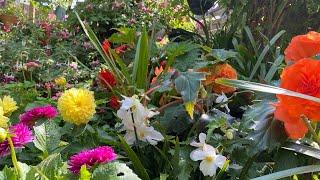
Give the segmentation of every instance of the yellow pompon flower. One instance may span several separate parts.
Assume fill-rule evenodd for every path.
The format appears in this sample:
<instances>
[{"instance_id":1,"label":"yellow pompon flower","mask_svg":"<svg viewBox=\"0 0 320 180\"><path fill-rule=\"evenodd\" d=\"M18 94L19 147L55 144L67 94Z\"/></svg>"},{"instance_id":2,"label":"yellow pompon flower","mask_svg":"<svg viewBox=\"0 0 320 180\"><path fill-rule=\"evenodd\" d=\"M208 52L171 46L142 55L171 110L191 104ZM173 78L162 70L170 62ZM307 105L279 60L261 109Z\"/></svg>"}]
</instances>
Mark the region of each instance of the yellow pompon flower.
<instances>
[{"instance_id":1,"label":"yellow pompon flower","mask_svg":"<svg viewBox=\"0 0 320 180\"><path fill-rule=\"evenodd\" d=\"M16 101L14 101L14 99L10 96L5 96L1 99L0 100L0 105L3 109L3 114L8 117L13 113L11 112L13 112L18 109L18 107Z\"/></svg>"},{"instance_id":2,"label":"yellow pompon flower","mask_svg":"<svg viewBox=\"0 0 320 180\"><path fill-rule=\"evenodd\" d=\"M78 125L88 123L92 118L96 111L95 110L96 106L94 97L93 92L90 91L86 89L81 89L71 88L73 89L66 90L58 100L58 109L61 115L65 121Z\"/></svg>"},{"instance_id":3,"label":"yellow pompon flower","mask_svg":"<svg viewBox=\"0 0 320 180\"><path fill-rule=\"evenodd\" d=\"M4 112L2 107L0 107L0 128L7 128L8 126L8 121L10 119L4 116Z\"/></svg>"},{"instance_id":4,"label":"yellow pompon flower","mask_svg":"<svg viewBox=\"0 0 320 180\"><path fill-rule=\"evenodd\" d=\"M66 78L62 76L60 77L59 77L54 80L56 85L63 87L66 86L67 82Z\"/></svg>"}]
</instances>

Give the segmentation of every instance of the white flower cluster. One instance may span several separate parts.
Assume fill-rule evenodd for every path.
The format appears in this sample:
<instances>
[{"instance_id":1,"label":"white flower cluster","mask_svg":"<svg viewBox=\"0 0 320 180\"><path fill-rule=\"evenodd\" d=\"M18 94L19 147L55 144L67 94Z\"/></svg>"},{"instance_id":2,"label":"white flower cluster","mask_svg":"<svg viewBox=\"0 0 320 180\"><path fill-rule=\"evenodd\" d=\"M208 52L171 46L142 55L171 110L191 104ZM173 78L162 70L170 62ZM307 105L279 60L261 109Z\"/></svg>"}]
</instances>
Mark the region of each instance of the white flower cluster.
<instances>
[{"instance_id":1,"label":"white flower cluster","mask_svg":"<svg viewBox=\"0 0 320 180\"><path fill-rule=\"evenodd\" d=\"M140 102L137 96L129 97L127 97L123 96L125 100L122 100L122 105L118 111L117 112L117 116L122 120L123 128L124 129L121 129L126 131L125 138L128 144L130 145L134 144L137 139L142 141L147 142L153 145L156 145L158 141L162 141L164 138L162 134L154 129L149 123L148 119L158 114L159 114L159 112L155 112L143 106Z\"/></svg>"},{"instance_id":2,"label":"white flower cluster","mask_svg":"<svg viewBox=\"0 0 320 180\"><path fill-rule=\"evenodd\" d=\"M198 148L190 153L190 157L193 161L197 161L201 160L200 166L200 170L203 174L205 176L214 176L216 175L216 171L218 167L221 168L223 167L226 161L226 157L222 155L216 154L216 149L210 145L209 145L205 143L206 139L206 134L200 132L199 137L199 141L201 142L197 142L193 141L190 145Z\"/></svg>"}]
</instances>

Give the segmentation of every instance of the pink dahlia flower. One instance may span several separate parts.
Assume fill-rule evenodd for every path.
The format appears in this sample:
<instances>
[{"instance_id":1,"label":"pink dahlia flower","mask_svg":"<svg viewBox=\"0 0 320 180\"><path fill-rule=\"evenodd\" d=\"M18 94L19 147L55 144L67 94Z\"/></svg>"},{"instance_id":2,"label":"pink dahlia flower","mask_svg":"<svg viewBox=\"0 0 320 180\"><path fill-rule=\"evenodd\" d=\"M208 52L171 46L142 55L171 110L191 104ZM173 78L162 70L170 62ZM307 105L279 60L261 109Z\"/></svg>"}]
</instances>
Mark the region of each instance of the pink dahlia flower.
<instances>
[{"instance_id":1,"label":"pink dahlia flower","mask_svg":"<svg viewBox=\"0 0 320 180\"><path fill-rule=\"evenodd\" d=\"M33 141L33 137L32 132L25 124L19 123L9 128L9 131L12 136L11 138L15 149L20 149L24 148L24 144L25 145L28 143ZM9 144L7 140L4 140L6 141L0 143L0 157L2 157L6 156L10 154L10 149Z\"/></svg>"},{"instance_id":2,"label":"pink dahlia flower","mask_svg":"<svg viewBox=\"0 0 320 180\"><path fill-rule=\"evenodd\" d=\"M102 164L115 160L117 156L112 148L108 146L101 146L96 148L88 150L84 150L72 156L68 162L70 172L71 171L74 173L78 173L80 170L82 165L86 165L87 168L91 168L93 166L98 164Z\"/></svg>"},{"instance_id":3,"label":"pink dahlia flower","mask_svg":"<svg viewBox=\"0 0 320 180\"><path fill-rule=\"evenodd\" d=\"M34 125L36 120L41 119L39 118L53 119L57 114L57 109L50 105L45 105L47 106L41 106L33 108L20 115L19 120L20 118L20 123L22 123L28 125L29 127Z\"/></svg>"}]
</instances>

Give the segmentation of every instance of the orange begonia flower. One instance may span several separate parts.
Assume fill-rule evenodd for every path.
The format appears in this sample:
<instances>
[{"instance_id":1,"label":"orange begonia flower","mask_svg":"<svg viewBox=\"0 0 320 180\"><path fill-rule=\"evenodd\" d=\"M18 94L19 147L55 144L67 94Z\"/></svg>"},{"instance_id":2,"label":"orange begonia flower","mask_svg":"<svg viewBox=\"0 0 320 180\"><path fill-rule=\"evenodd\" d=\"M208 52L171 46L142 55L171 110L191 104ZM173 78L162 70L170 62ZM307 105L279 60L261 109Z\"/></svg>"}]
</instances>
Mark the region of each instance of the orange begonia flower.
<instances>
[{"instance_id":1,"label":"orange begonia flower","mask_svg":"<svg viewBox=\"0 0 320 180\"><path fill-rule=\"evenodd\" d=\"M284 122L285 128L287 133L290 138L295 139L302 138L307 132L307 128L301 119L301 115L305 115L307 117L312 121L320 121L320 103L315 102L295 97L288 96L282 95L277 95L279 102L275 105L276 109L274 114L276 119ZM285 68L281 76L281 80L280 87L286 89L297 92L316 97L320 98L320 61L315 60L307 58L300 60L294 64Z\"/></svg>"},{"instance_id":2,"label":"orange begonia flower","mask_svg":"<svg viewBox=\"0 0 320 180\"><path fill-rule=\"evenodd\" d=\"M219 94L224 93L231 93L235 91L236 89L233 87L226 86L215 83L215 79L220 78L237 79L237 73L235 69L230 65L226 63L222 63L224 64L216 64L212 66L214 67L209 68L205 67L198 70L200 72L205 72L209 74L206 76L206 80L203 81L203 85L205 86L212 85L212 91Z\"/></svg>"},{"instance_id":3,"label":"orange begonia flower","mask_svg":"<svg viewBox=\"0 0 320 180\"><path fill-rule=\"evenodd\" d=\"M320 33L319 33L312 31L308 33L309 34L295 36L291 41L289 45L285 50L284 55L285 53L285 59L287 63L290 61L295 62L299 61L301 59L306 58L310 58L318 54L320 54Z\"/></svg>"}]
</instances>

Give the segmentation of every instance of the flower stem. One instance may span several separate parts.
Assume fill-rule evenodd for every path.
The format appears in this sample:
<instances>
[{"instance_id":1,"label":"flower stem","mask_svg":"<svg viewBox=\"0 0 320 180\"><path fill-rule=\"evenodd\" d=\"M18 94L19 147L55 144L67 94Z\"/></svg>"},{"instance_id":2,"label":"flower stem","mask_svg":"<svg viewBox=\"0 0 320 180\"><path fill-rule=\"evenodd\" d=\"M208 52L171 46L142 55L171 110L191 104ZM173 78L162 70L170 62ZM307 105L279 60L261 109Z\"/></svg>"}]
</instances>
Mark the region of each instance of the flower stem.
<instances>
[{"instance_id":1,"label":"flower stem","mask_svg":"<svg viewBox=\"0 0 320 180\"><path fill-rule=\"evenodd\" d=\"M314 140L320 145L320 139L319 137L310 123L307 117L303 115L302 117L301 115L301 118L304 122L307 127L308 127L309 131L313 136Z\"/></svg>"},{"instance_id":2,"label":"flower stem","mask_svg":"<svg viewBox=\"0 0 320 180\"><path fill-rule=\"evenodd\" d=\"M10 147L10 151L13 165L17 175L18 175L19 179L21 177L20 175L20 171L16 155L14 148L14 146L12 140L10 136L8 136L7 139Z\"/></svg>"}]
</instances>

